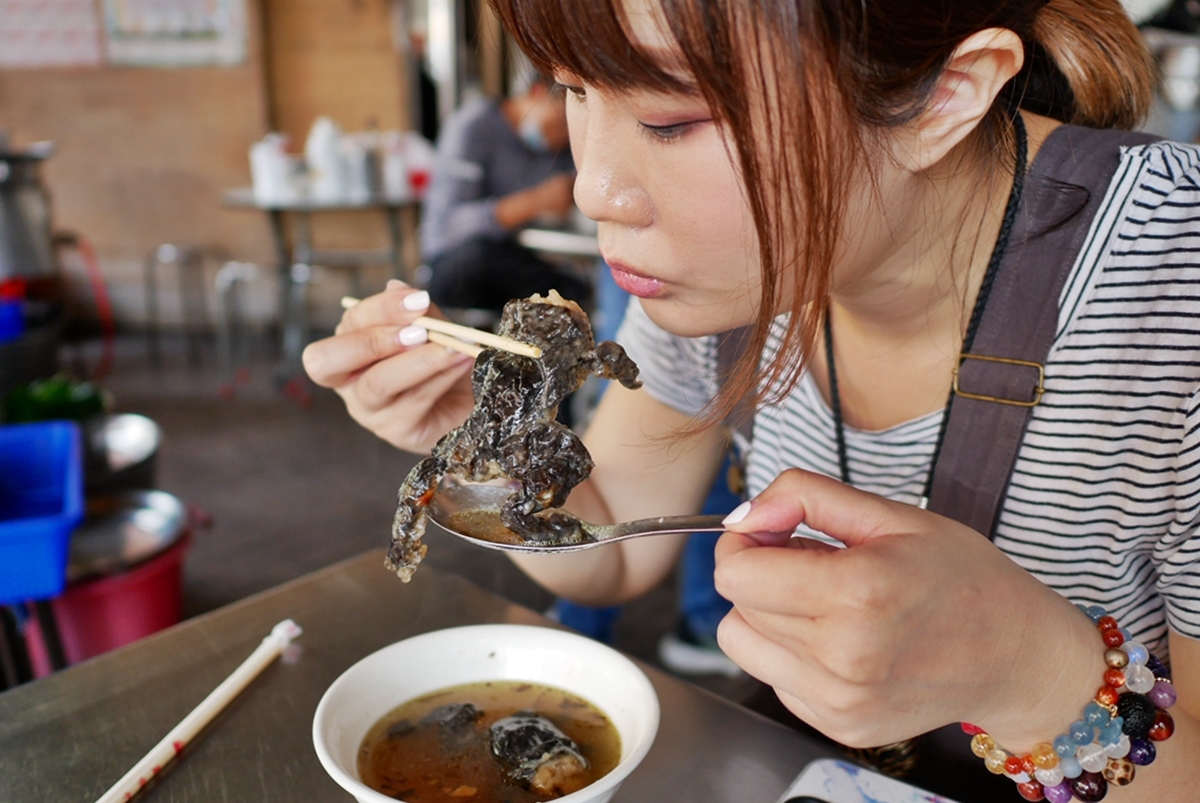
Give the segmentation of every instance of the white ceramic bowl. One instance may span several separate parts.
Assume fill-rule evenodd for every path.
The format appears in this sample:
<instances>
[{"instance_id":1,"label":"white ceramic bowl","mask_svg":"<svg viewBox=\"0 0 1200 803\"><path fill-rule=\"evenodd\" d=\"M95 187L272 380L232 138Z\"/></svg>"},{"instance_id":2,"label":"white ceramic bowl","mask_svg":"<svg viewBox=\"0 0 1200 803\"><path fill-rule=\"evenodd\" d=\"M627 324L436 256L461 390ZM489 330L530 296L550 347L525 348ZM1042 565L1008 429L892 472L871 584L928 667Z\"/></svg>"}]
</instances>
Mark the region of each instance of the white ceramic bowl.
<instances>
[{"instance_id":1,"label":"white ceramic bowl","mask_svg":"<svg viewBox=\"0 0 1200 803\"><path fill-rule=\"evenodd\" d=\"M659 703L649 679L632 661L605 645L569 632L533 626L498 624L460 627L431 632L400 641L365 657L343 673L327 690L317 707L313 728L314 745L320 761L332 778L362 803L395 803L393 799L371 789L358 780L357 755L363 738L380 717L407 701L447 687L493 680L527 681L553 686L586 699L605 713L617 729L621 740L621 760L611 772L585 788L557 799L557 803L605 803L644 757L655 738L659 721Z\"/></svg>"}]
</instances>

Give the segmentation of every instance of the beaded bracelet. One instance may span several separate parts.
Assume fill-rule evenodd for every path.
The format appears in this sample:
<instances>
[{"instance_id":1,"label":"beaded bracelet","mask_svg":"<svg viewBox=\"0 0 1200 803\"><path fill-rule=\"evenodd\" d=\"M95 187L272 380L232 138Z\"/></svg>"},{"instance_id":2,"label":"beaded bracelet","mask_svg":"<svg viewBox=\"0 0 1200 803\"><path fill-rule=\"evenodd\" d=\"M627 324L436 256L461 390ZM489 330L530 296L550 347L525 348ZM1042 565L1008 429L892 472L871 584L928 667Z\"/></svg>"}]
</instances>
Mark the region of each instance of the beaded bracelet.
<instances>
[{"instance_id":1,"label":"beaded bracelet","mask_svg":"<svg viewBox=\"0 0 1200 803\"><path fill-rule=\"evenodd\" d=\"M1157 755L1155 743L1169 739L1174 731L1174 719L1166 712L1177 701L1167 668L1099 606L1079 607L1098 627L1106 647L1104 682L1093 700L1084 707L1082 717L1051 742L1038 743L1028 755L1017 756L996 745L995 740L980 728L963 722L963 731L972 736L971 748L993 774L1005 775L1016 783L1018 792L1025 800L1067 803L1073 799L1090 803L1105 798L1109 784L1126 785L1134 779L1135 767L1151 764Z\"/></svg>"}]
</instances>

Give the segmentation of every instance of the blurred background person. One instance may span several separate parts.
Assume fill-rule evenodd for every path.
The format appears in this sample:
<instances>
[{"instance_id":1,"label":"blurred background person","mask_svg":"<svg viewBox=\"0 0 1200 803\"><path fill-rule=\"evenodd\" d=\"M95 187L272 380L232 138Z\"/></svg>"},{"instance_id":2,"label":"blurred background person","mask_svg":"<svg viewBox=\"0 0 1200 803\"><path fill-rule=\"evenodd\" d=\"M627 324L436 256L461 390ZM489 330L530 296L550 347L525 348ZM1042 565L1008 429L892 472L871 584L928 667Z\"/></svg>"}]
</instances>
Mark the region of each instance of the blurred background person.
<instances>
[{"instance_id":1,"label":"blurred background person","mask_svg":"<svg viewBox=\"0 0 1200 803\"><path fill-rule=\"evenodd\" d=\"M500 310L508 300L556 289L567 298L586 303L591 293L587 282L520 245L514 237L520 229L536 221L561 220L573 209L574 166L569 152L564 100L548 80L536 80L526 92L499 100L482 98L467 103L443 122L430 188L425 200L420 235L423 260L431 267L429 291L434 302L443 307Z\"/></svg>"}]
</instances>

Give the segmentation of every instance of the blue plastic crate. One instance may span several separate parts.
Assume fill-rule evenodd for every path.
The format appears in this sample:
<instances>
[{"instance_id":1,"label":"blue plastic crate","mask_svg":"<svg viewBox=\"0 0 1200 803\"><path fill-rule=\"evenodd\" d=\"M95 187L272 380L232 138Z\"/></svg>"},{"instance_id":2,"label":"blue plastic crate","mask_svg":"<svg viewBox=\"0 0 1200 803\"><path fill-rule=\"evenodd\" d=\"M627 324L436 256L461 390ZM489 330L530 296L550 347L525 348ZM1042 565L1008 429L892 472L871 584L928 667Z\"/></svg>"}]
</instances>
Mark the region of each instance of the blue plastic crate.
<instances>
[{"instance_id":1,"label":"blue plastic crate","mask_svg":"<svg viewBox=\"0 0 1200 803\"><path fill-rule=\"evenodd\" d=\"M70 534L83 518L83 474L80 429L75 423L65 421L0 426L0 605L26 599L43 599L58 595L64 587Z\"/></svg>"}]
</instances>

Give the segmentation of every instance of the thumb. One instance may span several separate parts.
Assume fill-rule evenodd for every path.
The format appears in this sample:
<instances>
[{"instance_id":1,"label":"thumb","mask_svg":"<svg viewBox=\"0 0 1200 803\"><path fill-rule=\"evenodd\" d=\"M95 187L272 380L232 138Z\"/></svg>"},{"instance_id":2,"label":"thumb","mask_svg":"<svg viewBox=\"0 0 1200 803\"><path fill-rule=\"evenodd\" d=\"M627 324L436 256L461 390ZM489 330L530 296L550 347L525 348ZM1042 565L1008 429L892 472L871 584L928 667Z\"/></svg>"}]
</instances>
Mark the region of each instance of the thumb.
<instances>
[{"instance_id":1,"label":"thumb","mask_svg":"<svg viewBox=\"0 0 1200 803\"><path fill-rule=\"evenodd\" d=\"M789 469L781 474L749 504L748 511L741 508L724 521L727 531L750 536L763 545L774 544L780 533L791 533L800 523L853 547L876 538L912 529L916 508L861 491L829 477L798 469Z\"/></svg>"}]
</instances>

